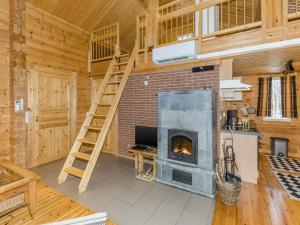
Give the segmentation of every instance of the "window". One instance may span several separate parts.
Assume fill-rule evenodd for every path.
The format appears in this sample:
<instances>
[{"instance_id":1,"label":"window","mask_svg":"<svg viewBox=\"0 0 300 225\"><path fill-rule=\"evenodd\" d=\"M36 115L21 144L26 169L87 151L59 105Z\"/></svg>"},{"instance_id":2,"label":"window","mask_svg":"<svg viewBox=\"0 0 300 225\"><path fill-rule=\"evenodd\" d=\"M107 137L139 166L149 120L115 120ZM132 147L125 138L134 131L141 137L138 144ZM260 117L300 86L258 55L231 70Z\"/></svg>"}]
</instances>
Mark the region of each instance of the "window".
<instances>
[{"instance_id":1,"label":"window","mask_svg":"<svg viewBox=\"0 0 300 225\"><path fill-rule=\"evenodd\" d=\"M274 119L279 119L284 118L283 113L283 109L282 94L282 89L281 82L280 78L273 78L272 80L271 101L271 115L270 117Z\"/></svg>"},{"instance_id":2,"label":"window","mask_svg":"<svg viewBox=\"0 0 300 225\"><path fill-rule=\"evenodd\" d=\"M257 103L257 108L256 115L263 118L263 120L272 120L277 121L290 122L292 118L298 118L297 91L296 74L288 74L279 76L260 77L258 78Z\"/></svg>"}]
</instances>

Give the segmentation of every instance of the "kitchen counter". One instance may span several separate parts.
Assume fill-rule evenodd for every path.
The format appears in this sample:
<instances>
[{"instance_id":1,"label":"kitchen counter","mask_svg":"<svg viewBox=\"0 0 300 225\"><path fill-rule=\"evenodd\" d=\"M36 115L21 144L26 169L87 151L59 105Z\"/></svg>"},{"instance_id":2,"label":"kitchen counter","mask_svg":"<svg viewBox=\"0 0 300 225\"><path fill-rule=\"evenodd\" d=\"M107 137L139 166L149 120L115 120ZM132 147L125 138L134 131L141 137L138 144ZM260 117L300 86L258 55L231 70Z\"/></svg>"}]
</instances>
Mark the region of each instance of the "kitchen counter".
<instances>
[{"instance_id":1,"label":"kitchen counter","mask_svg":"<svg viewBox=\"0 0 300 225\"><path fill-rule=\"evenodd\" d=\"M236 134L252 135L261 136L261 132L258 131L254 128L250 128L252 129L242 130L244 129L233 130L233 133ZM226 133L230 133L230 130L226 128L224 128L220 131Z\"/></svg>"},{"instance_id":2,"label":"kitchen counter","mask_svg":"<svg viewBox=\"0 0 300 225\"><path fill-rule=\"evenodd\" d=\"M254 129L246 130L234 130L232 136L228 129L223 129L221 132L221 139L220 154L221 160L223 157L223 151L222 147L225 142L227 146L233 144L233 148L235 153L236 162L238 169L237 174L241 176L242 181L254 184L257 184L257 180L259 175L258 166L258 146L259 140L261 133ZM233 137L233 143L227 139Z\"/></svg>"}]
</instances>

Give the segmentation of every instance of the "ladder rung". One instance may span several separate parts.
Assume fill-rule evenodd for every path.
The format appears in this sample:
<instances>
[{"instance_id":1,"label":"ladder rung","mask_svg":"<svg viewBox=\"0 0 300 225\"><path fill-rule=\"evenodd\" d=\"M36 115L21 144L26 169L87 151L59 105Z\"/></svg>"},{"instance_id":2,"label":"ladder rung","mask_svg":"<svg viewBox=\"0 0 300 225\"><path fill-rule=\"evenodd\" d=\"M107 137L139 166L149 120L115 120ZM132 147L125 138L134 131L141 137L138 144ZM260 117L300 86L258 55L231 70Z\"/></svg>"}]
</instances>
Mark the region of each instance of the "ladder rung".
<instances>
[{"instance_id":1,"label":"ladder rung","mask_svg":"<svg viewBox=\"0 0 300 225\"><path fill-rule=\"evenodd\" d=\"M110 85L114 85L122 83L120 81L116 81L114 82L109 82L106 84Z\"/></svg>"},{"instance_id":2,"label":"ladder rung","mask_svg":"<svg viewBox=\"0 0 300 225\"><path fill-rule=\"evenodd\" d=\"M88 114L93 117L106 118L107 116L108 115L100 114Z\"/></svg>"},{"instance_id":3,"label":"ladder rung","mask_svg":"<svg viewBox=\"0 0 300 225\"><path fill-rule=\"evenodd\" d=\"M124 74L125 71L116 71L111 73L113 74L111 75L117 75Z\"/></svg>"},{"instance_id":4,"label":"ladder rung","mask_svg":"<svg viewBox=\"0 0 300 225\"><path fill-rule=\"evenodd\" d=\"M118 63L113 66L120 66L127 65L129 63L127 62L120 62L122 63Z\"/></svg>"},{"instance_id":5,"label":"ladder rung","mask_svg":"<svg viewBox=\"0 0 300 225\"><path fill-rule=\"evenodd\" d=\"M89 126L85 126L83 127L89 130L94 130L101 131L101 128L99 127Z\"/></svg>"},{"instance_id":6,"label":"ladder rung","mask_svg":"<svg viewBox=\"0 0 300 225\"><path fill-rule=\"evenodd\" d=\"M115 92L105 92L102 94L107 95L115 95L117 93Z\"/></svg>"},{"instance_id":7,"label":"ladder rung","mask_svg":"<svg viewBox=\"0 0 300 225\"><path fill-rule=\"evenodd\" d=\"M100 103L97 105L104 107L110 107L112 105L109 103Z\"/></svg>"},{"instance_id":8,"label":"ladder rung","mask_svg":"<svg viewBox=\"0 0 300 225\"><path fill-rule=\"evenodd\" d=\"M73 153L72 156L74 156L74 157L88 161L90 160L91 155L89 154L84 153L80 152L75 152L77 153Z\"/></svg>"},{"instance_id":9,"label":"ladder rung","mask_svg":"<svg viewBox=\"0 0 300 225\"><path fill-rule=\"evenodd\" d=\"M132 54L128 53L126 54L125 54L117 56L117 58L121 58L130 56Z\"/></svg>"},{"instance_id":10,"label":"ladder rung","mask_svg":"<svg viewBox=\"0 0 300 225\"><path fill-rule=\"evenodd\" d=\"M93 145L94 145L97 143L84 138L83 138L78 140L82 143Z\"/></svg>"},{"instance_id":11,"label":"ladder rung","mask_svg":"<svg viewBox=\"0 0 300 225\"><path fill-rule=\"evenodd\" d=\"M74 176L76 176L82 178L84 173L84 171L80 169L73 167L68 167L64 169L65 172Z\"/></svg>"}]
</instances>

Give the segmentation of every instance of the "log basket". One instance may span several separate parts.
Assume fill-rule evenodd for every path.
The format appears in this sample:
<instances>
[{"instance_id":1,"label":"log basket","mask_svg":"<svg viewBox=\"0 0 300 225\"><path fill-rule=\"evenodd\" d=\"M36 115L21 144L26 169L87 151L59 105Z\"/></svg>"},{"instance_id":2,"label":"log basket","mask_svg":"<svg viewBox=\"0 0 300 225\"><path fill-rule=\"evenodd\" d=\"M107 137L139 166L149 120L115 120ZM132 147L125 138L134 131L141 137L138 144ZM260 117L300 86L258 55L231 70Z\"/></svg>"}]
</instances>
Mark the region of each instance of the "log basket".
<instances>
[{"instance_id":1,"label":"log basket","mask_svg":"<svg viewBox=\"0 0 300 225\"><path fill-rule=\"evenodd\" d=\"M222 174L218 168L216 174L217 178L217 187L220 191L221 197L222 202L228 205L233 206L237 204L238 197L240 193L241 189L241 183L239 180L235 180L225 181L222 176L219 175Z\"/></svg>"}]
</instances>

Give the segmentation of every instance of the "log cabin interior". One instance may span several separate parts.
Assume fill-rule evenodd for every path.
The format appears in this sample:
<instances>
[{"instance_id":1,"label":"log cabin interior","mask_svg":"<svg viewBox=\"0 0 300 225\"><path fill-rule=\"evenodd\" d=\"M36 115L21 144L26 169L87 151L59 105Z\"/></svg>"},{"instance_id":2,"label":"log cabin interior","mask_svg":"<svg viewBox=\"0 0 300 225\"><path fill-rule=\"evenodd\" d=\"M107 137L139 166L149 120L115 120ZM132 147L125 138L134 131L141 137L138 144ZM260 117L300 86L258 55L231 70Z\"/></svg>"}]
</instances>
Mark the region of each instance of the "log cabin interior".
<instances>
[{"instance_id":1,"label":"log cabin interior","mask_svg":"<svg viewBox=\"0 0 300 225\"><path fill-rule=\"evenodd\" d=\"M54 0L0 0L0 216L0 224L35 224L182 225L300 225L300 82L297 77L300 70L300 0Z\"/></svg>"}]
</instances>

